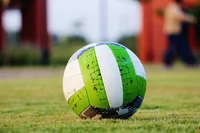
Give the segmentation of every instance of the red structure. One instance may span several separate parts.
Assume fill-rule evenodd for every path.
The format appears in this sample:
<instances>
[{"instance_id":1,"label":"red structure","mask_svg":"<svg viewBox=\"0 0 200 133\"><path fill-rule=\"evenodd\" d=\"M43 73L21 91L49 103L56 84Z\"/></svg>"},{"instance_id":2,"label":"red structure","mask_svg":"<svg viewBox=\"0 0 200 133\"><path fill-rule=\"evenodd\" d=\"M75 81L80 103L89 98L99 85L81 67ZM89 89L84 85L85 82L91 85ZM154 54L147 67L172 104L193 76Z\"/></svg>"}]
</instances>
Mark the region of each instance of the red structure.
<instances>
[{"instance_id":1,"label":"red structure","mask_svg":"<svg viewBox=\"0 0 200 133\"><path fill-rule=\"evenodd\" d=\"M171 0L140 0L141 2L142 9L143 13L143 21L141 34L139 35L138 54L139 57L143 63L153 62L156 63L162 62L163 54L165 51L167 43L166 37L163 32L163 16L164 10L166 6ZM190 30L189 39L192 49L197 51L197 49L195 46L195 33L193 28L191 26ZM198 0L185 0L186 3L190 6L194 6L196 5Z\"/></svg>"},{"instance_id":2,"label":"red structure","mask_svg":"<svg viewBox=\"0 0 200 133\"><path fill-rule=\"evenodd\" d=\"M27 43L32 45L40 50L41 50L42 56L42 63L47 65L49 58L50 44L48 31L47 30L47 4L46 0L1 0L0 3L0 54L3 54L6 46L5 45L5 34L4 29L2 25L2 15L5 10L18 9L20 10L22 18L22 25L20 33L20 41L23 43Z\"/></svg>"}]
</instances>

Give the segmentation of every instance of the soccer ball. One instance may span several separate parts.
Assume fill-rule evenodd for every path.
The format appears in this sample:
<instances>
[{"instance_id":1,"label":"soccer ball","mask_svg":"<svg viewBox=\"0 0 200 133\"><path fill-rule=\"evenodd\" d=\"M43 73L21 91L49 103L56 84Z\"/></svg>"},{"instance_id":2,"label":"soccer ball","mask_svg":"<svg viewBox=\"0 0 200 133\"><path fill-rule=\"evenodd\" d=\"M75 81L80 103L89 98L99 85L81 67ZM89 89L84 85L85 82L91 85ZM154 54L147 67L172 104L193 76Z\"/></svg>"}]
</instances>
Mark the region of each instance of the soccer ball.
<instances>
[{"instance_id":1,"label":"soccer ball","mask_svg":"<svg viewBox=\"0 0 200 133\"><path fill-rule=\"evenodd\" d=\"M63 87L64 95L71 109L78 115L82 118L115 118L126 119L130 117L138 110L141 105L145 95L146 89L146 74L144 68L142 64L136 55L130 50L126 47L118 43L112 42L100 42L87 45L76 52L72 56L69 60L64 72L63 81Z\"/></svg>"}]
</instances>

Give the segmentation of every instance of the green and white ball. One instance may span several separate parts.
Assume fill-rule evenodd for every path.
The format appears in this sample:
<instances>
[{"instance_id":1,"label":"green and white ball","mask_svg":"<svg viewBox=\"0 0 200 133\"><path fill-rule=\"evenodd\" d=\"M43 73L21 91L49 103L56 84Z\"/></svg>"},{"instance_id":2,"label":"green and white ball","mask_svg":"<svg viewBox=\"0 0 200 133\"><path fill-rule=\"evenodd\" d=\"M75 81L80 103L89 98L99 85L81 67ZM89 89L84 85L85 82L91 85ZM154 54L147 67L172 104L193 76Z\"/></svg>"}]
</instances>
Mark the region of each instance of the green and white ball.
<instances>
[{"instance_id":1,"label":"green and white ball","mask_svg":"<svg viewBox=\"0 0 200 133\"><path fill-rule=\"evenodd\" d=\"M118 118L125 119L131 117L139 108L144 98L146 90L146 76L144 68L142 64L138 58L134 53L124 46L120 44L113 42L100 42L96 43L90 44L82 48L73 54L68 63L65 69L63 79L63 87L64 95L69 105L74 112L82 118L91 118L95 117L102 118Z\"/></svg>"}]
</instances>

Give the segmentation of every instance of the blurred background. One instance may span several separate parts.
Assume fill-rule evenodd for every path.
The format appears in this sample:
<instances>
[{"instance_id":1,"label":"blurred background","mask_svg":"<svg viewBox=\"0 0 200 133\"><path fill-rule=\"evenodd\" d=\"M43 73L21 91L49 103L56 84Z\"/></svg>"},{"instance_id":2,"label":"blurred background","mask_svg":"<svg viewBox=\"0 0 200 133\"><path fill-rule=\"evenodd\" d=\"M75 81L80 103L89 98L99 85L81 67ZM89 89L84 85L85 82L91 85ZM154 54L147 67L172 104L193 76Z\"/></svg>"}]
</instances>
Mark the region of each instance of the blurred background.
<instances>
[{"instance_id":1,"label":"blurred background","mask_svg":"<svg viewBox=\"0 0 200 133\"><path fill-rule=\"evenodd\" d=\"M167 36L163 33L164 11L166 7L171 0L0 0L0 133L9 132L65 132L118 132L170 132L178 132L182 133L189 132L200 132L200 67L186 67L177 59L176 66L171 69L162 66L162 59L167 47ZM144 65L147 76L146 96L142 105L138 113L129 120L122 121L118 120L84 121L78 120L78 116L71 110L67 104L63 94L62 85L64 68L74 52L86 45L97 41L113 41L118 42L126 46L130 49L137 55ZM184 0L187 6L186 11L197 18L198 23L189 25L188 29L184 31L193 53L200 59L200 0ZM140 88L141 83L137 81Z\"/></svg>"},{"instance_id":2,"label":"blurred background","mask_svg":"<svg viewBox=\"0 0 200 133\"><path fill-rule=\"evenodd\" d=\"M0 7L0 66L17 66L26 65L30 66L41 65L66 65L67 61L75 51L87 44L100 41L113 41L118 42L126 46L138 55L143 63L161 63L163 54L166 48L166 37L163 32L163 14L166 4L172 0L159 1L161 0L83 0L32 0L1 0ZM193 51L199 57L200 33L199 23L190 26L188 31L188 40ZM199 0L185 0L188 6L187 11L200 19L200 7Z\"/></svg>"}]
</instances>

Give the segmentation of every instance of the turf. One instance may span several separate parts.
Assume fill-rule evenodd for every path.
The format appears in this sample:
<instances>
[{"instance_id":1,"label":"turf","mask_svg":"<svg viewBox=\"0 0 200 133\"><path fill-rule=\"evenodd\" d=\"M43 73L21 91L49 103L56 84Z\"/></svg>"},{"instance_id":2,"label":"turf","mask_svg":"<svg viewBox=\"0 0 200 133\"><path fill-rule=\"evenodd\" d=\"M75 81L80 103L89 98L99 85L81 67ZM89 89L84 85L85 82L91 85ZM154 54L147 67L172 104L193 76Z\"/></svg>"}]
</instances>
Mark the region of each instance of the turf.
<instances>
[{"instance_id":1,"label":"turf","mask_svg":"<svg viewBox=\"0 0 200 133\"><path fill-rule=\"evenodd\" d=\"M52 133L50 132L77 133L83 133L87 132L98 133L102 132L117 133L147 132L151 133L160 132L178 132L182 133L195 132L200 132L200 68L189 68L179 65L174 66L172 69L166 69L159 65L145 65L147 77L147 90L143 104L136 114L127 120L116 120L112 119L104 120L82 120L69 108L65 100L62 89L62 70L65 68L47 68L55 72L54 74L46 76L38 77L34 76L11 78L5 78L1 77L0 82L0 133L9 132L21 133L36 132L36 133L43 132ZM22 68L15 68L15 71Z\"/></svg>"}]
</instances>

